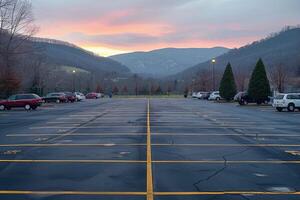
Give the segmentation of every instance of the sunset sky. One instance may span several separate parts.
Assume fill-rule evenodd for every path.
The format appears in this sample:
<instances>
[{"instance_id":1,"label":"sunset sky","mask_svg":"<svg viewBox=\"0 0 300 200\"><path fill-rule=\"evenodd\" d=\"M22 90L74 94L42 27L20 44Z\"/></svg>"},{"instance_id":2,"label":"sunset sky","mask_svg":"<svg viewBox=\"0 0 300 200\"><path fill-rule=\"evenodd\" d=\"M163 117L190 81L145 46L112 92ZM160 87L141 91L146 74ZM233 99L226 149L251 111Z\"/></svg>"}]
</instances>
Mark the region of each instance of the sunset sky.
<instances>
[{"instance_id":1,"label":"sunset sky","mask_svg":"<svg viewBox=\"0 0 300 200\"><path fill-rule=\"evenodd\" d=\"M266 36L271 33L278 31L286 25L295 25L300 24L300 0L33 0L33 9L37 25L39 26L40 30L37 36L62 40L70 42L104 56L127 52L138 51L146 51L154 49L169 47L206 47L223 46L231 48L238 47Z\"/></svg>"}]
</instances>

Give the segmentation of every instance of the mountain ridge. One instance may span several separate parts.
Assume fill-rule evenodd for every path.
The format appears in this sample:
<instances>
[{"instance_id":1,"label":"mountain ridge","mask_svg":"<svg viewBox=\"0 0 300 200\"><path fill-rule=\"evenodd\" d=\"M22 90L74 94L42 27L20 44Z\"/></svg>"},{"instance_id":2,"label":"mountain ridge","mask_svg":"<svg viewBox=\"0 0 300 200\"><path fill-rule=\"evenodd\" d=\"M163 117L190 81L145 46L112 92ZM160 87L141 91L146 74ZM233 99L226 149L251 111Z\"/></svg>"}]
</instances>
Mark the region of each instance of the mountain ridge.
<instances>
[{"instance_id":1,"label":"mountain ridge","mask_svg":"<svg viewBox=\"0 0 300 200\"><path fill-rule=\"evenodd\" d=\"M179 48L169 47L167 48L157 49L149 51L140 51L129 53L115 55L109 57L127 66L133 73L142 74L146 74L151 75L157 77L162 77L178 73L179 72L194 64L196 64L202 61L205 61L229 51L229 49L224 47L202 48Z\"/></svg>"},{"instance_id":2,"label":"mountain ridge","mask_svg":"<svg viewBox=\"0 0 300 200\"><path fill-rule=\"evenodd\" d=\"M48 64L59 65L72 66L76 67L92 72L109 72L126 73L130 73L130 70L124 65L116 61L109 58L99 56L93 53L75 45L70 43L58 40L43 38L32 38L31 41L35 49L39 49L43 55L45 60Z\"/></svg>"},{"instance_id":3,"label":"mountain ridge","mask_svg":"<svg viewBox=\"0 0 300 200\"><path fill-rule=\"evenodd\" d=\"M230 50L226 53L215 58L216 59L215 68L218 70L223 70L228 62L230 62L235 70L248 70L252 69L259 58L262 58L266 66L271 68L276 66L280 64L284 64L287 69L292 69L300 66L300 27L291 28L289 27L277 33L271 35L265 38L239 48ZM176 74L174 77L188 78L196 74L202 69L206 69L210 66L210 62L202 62Z\"/></svg>"}]
</instances>

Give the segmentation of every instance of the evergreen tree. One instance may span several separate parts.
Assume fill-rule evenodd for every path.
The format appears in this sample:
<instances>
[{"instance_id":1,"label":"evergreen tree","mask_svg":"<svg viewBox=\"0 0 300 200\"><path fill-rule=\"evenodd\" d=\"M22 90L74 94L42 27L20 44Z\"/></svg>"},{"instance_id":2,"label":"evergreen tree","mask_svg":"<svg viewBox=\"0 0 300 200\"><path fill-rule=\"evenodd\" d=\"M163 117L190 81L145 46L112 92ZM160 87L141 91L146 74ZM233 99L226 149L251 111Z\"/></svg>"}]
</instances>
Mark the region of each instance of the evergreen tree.
<instances>
[{"instance_id":1,"label":"evergreen tree","mask_svg":"<svg viewBox=\"0 0 300 200\"><path fill-rule=\"evenodd\" d=\"M253 72L251 76L250 83L249 81L248 95L254 100L258 103L262 103L265 100L271 95L271 91L269 81L267 77L265 67L263 62L262 59L259 59Z\"/></svg>"},{"instance_id":2,"label":"evergreen tree","mask_svg":"<svg viewBox=\"0 0 300 200\"><path fill-rule=\"evenodd\" d=\"M232 100L235 95L237 91L236 90L236 85L234 77L232 70L231 64L229 63L228 63L225 70L224 74L221 81L219 90L220 92L220 96L226 100L227 101L228 101Z\"/></svg>"}]
</instances>

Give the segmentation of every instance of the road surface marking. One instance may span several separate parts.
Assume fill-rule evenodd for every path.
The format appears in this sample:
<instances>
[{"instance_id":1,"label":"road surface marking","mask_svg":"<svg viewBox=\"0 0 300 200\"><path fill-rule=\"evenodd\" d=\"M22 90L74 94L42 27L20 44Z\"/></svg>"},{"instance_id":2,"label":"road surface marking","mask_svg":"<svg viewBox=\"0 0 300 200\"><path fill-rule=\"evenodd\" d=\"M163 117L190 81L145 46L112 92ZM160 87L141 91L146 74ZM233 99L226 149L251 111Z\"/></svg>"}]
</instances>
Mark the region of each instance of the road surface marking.
<instances>
[{"instance_id":1,"label":"road surface marking","mask_svg":"<svg viewBox=\"0 0 300 200\"><path fill-rule=\"evenodd\" d=\"M219 133L221 134L215 133L151 133L152 136L176 136L180 137L187 136L200 136L198 137L205 136L238 136L255 137L258 135L254 133L248 133L242 134L244 133L239 134L231 133L225 134ZM148 134L142 133L73 133L72 136L122 136L145 136ZM64 134L54 133L52 134L8 134L5 136L10 137L26 137L45 136L53 136L62 135ZM258 134L259 137L300 137L300 134Z\"/></svg>"},{"instance_id":2,"label":"road surface marking","mask_svg":"<svg viewBox=\"0 0 300 200\"><path fill-rule=\"evenodd\" d=\"M53 144L1 144L0 147L65 147L72 146L91 147L96 146L103 147L120 146L146 146L146 144L132 143L134 144L116 144L112 143L100 144L80 144L60 143L57 143Z\"/></svg>"},{"instance_id":3,"label":"road surface marking","mask_svg":"<svg viewBox=\"0 0 300 200\"><path fill-rule=\"evenodd\" d=\"M147 200L153 200L153 183L152 166L152 160L151 143L151 137L150 120L150 101L148 98L147 109Z\"/></svg>"},{"instance_id":4,"label":"road surface marking","mask_svg":"<svg viewBox=\"0 0 300 200\"><path fill-rule=\"evenodd\" d=\"M146 163L146 161L140 160L0 160L0 163Z\"/></svg>"},{"instance_id":5,"label":"road surface marking","mask_svg":"<svg viewBox=\"0 0 300 200\"><path fill-rule=\"evenodd\" d=\"M213 192L208 192L202 191L204 192L155 192L154 195L161 196L180 196L199 195L248 195L246 194L251 195L300 195L300 193L299 191L295 192L272 192L254 191L223 191L217 192L211 191Z\"/></svg>"},{"instance_id":6,"label":"road surface marking","mask_svg":"<svg viewBox=\"0 0 300 200\"><path fill-rule=\"evenodd\" d=\"M56 146L66 147L70 146L72 147L76 146L87 147L97 146L101 147L114 146L147 146L147 144L141 143L123 143L125 144L119 143L102 143L104 144L92 143L94 144L88 143L84 144L78 143L79 144L73 143L60 143L48 144L44 143L46 144L0 144L0 147L58 147ZM300 144L151 144L151 146L160 147L168 146L181 147L300 147Z\"/></svg>"},{"instance_id":7,"label":"road surface marking","mask_svg":"<svg viewBox=\"0 0 300 200\"><path fill-rule=\"evenodd\" d=\"M94 129L111 128L144 128L147 126L144 126L132 124L132 125L121 126L121 125L101 126L87 126L89 125L81 127L73 126L47 126L33 127L28 128L32 130L45 129L77 129L75 130L80 129L89 129L93 128Z\"/></svg>"},{"instance_id":8,"label":"road surface marking","mask_svg":"<svg viewBox=\"0 0 300 200\"><path fill-rule=\"evenodd\" d=\"M300 144L179 144L173 143L175 144L168 143L166 144L152 144L152 146L182 146L199 147L300 147Z\"/></svg>"},{"instance_id":9,"label":"road surface marking","mask_svg":"<svg viewBox=\"0 0 300 200\"><path fill-rule=\"evenodd\" d=\"M70 136L145 136L148 134L142 133L74 133ZM8 134L5 136L10 137L29 137L46 136L55 136L64 135L62 134L56 133L58 134L53 133L55 134Z\"/></svg>"},{"instance_id":10,"label":"road surface marking","mask_svg":"<svg viewBox=\"0 0 300 200\"><path fill-rule=\"evenodd\" d=\"M146 192L97 192L79 191L31 191L13 190L0 190L0 194L16 195L98 195L115 196L113 195L120 196L118 195L125 196L145 196L146 194Z\"/></svg>"},{"instance_id":11,"label":"road surface marking","mask_svg":"<svg viewBox=\"0 0 300 200\"><path fill-rule=\"evenodd\" d=\"M293 160L289 161L283 160L227 160L226 163L231 164L270 164L300 164L300 160ZM224 164L224 160L158 160L156 161L151 161L154 163L165 163L169 164L176 163L192 163L190 164L196 163L200 163L205 164L203 163L210 164Z\"/></svg>"},{"instance_id":12,"label":"road surface marking","mask_svg":"<svg viewBox=\"0 0 300 200\"><path fill-rule=\"evenodd\" d=\"M150 196L153 192L153 182L152 169L152 165L149 166L150 161L146 160L92 160L67 160L63 159L59 160L42 160L44 159L36 160L31 159L25 160L12 160L6 159L4 160L0 160L0 163L146 163L147 165L147 191L149 191ZM283 160L228 160L227 163L230 164L300 164L300 160L289 160L291 161ZM182 164L180 163L189 164L198 164L196 163L205 164L224 164L224 160L151 160L150 159L151 163L162 164Z\"/></svg>"},{"instance_id":13,"label":"road surface marking","mask_svg":"<svg viewBox=\"0 0 300 200\"><path fill-rule=\"evenodd\" d=\"M3 195L74 195L91 196L93 195L100 196L146 196L148 192L113 192L81 191L43 191L11 190L0 190L0 194ZM214 195L300 195L300 191L290 192L274 192L252 191L204 191L202 192L154 192L153 195L160 196L193 196Z\"/></svg>"}]
</instances>

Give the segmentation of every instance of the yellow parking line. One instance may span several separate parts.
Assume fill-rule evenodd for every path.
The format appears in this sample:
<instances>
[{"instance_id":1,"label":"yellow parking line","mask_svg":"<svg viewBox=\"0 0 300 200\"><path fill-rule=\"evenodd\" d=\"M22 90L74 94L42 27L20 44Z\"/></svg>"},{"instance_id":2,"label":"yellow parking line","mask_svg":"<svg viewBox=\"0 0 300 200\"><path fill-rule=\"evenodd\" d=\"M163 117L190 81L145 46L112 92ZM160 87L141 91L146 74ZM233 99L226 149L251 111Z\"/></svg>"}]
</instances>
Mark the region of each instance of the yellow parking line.
<instances>
[{"instance_id":1,"label":"yellow parking line","mask_svg":"<svg viewBox=\"0 0 300 200\"><path fill-rule=\"evenodd\" d=\"M0 163L146 163L146 161L140 160L0 160Z\"/></svg>"},{"instance_id":2,"label":"yellow parking line","mask_svg":"<svg viewBox=\"0 0 300 200\"><path fill-rule=\"evenodd\" d=\"M141 143L123 143L125 144L119 143L106 143L100 144L96 143L92 144L90 143L84 144L78 143L80 144L70 143L64 143L44 144L0 144L0 147L71 147L69 146L74 147L78 146L83 147L103 147L124 146L148 146L148 141L147 144ZM162 147L166 146L183 147L300 147L300 144L157 144L153 143L155 144L151 144L151 146Z\"/></svg>"},{"instance_id":3,"label":"yellow parking line","mask_svg":"<svg viewBox=\"0 0 300 200\"><path fill-rule=\"evenodd\" d=\"M70 135L73 136L146 136L146 134L142 133L74 133ZM63 133L59 133L55 134L55 133L53 134L8 134L5 136L10 137L29 137L46 136L57 136L64 135Z\"/></svg>"},{"instance_id":4,"label":"yellow parking line","mask_svg":"<svg viewBox=\"0 0 300 200\"><path fill-rule=\"evenodd\" d=\"M151 133L152 135L159 136L169 136L167 135L176 136L252 136L257 137L255 136L262 137L300 137L300 134L265 134L247 133L239 133L241 134L235 133Z\"/></svg>"},{"instance_id":5,"label":"yellow parking line","mask_svg":"<svg viewBox=\"0 0 300 200\"><path fill-rule=\"evenodd\" d=\"M226 163L233 164L300 164L300 160L294 160L290 161L282 160L227 160ZM192 163L213 164L223 164L224 162L224 160L158 160L156 161L151 161L154 163L165 163L169 164L176 163L189 163L194 164Z\"/></svg>"},{"instance_id":6,"label":"yellow parking line","mask_svg":"<svg viewBox=\"0 0 300 200\"><path fill-rule=\"evenodd\" d=\"M91 195L116 196L143 196L147 195L147 192L108 192L86 191L41 191L19 190L0 190L0 194L3 195L82 195L87 196ZM201 195L199 196L208 195L300 195L300 191L290 192L275 192L253 191L204 191L202 192L154 192L153 194L157 196L182 196Z\"/></svg>"},{"instance_id":7,"label":"yellow parking line","mask_svg":"<svg viewBox=\"0 0 300 200\"><path fill-rule=\"evenodd\" d=\"M150 100L148 100L147 109L147 200L153 200L153 183L152 166L152 160L151 143L151 136L150 119Z\"/></svg>"},{"instance_id":8,"label":"yellow parking line","mask_svg":"<svg viewBox=\"0 0 300 200\"><path fill-rule=\"evenodd\" d=\"M300 137L300 134L258 134L258 135L254 133L236 134L232 133L234 134L227 133L229 134L207 133L151 133L152 136L176 136L180 137L185 136L200 136L198 137L205 136L237 136L262 137ZM73 133L72 136L145 136L148 134L142 133ZM8 134L5 136L10 137L26 137L45 136L54 136L65 135L62 133L54 133L52 134Z\"/></svg>"},{"instance_id":9,"label":"yellow parking line","mask_svg":"<svg viewBox=\"0 0 300 200\"><path fill-rule=\"evenodd\" d=\"M119 196L137 196L146 195L146 192L97 192L79 191L31 191L13 190L0 190L0 194L4 195L103 195L112 196L114 195Z\"/></svg>"},{"instance_id":10,"label":"yellow parking line","mask_svg":"<svg viewBox=\"0 0 300 200\"><path fill-rule=\"evenodd\" d=\"M272 192L254 191L219 191L221 192L215 191L208 192L202 191L204 192L155 192L154 195L161 196L180 196L199 195L248 195L246 194L251 195L300 195L300 193L299 191L295 192Z\"/></svg>"},{"instance_id":11,"label":"yellow parking line","mask_svg":"<svg viewBox=\"0 0 300 200\"><path fill-rule=\"evenodd\" d=\"M95 146L104 147L121 146L146 146L146 144L138 144L140 143L132 144L116 144L112 143L102 144L69 144L58 143L54 144L1 144L0 147L66 147L70 146L75 147L73 146L91 147Z\"/></svg>"},{"instance_id":12,"label":"yellow parking line","mask_svg":"<svg viewBox=\"0 0 300 200\"><path fill-rule=\"evenodd\" d=\"M134 125L129 125L123 126L119 125L103 126L86 126L82 127L72 126L48 126L32 127L28 128L32 130L45 129L75 129L73 128L78 129L88 129L93 128L97 129L106 128L143 128L147 126L136 125L132 124Z\"/></svg>"},{"instance_id":13,"label":"yellow parking line","mask_svg":"<svg viewBox=\"0 0 300 200\"><path fill-rule=\"evenodd\" d=\"M300 147L300 144L175 144L177 143L173 144L168 143L170 144L152 144L152 146L181 146L198 147Z\"/></svg>"}]
</instances>

